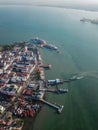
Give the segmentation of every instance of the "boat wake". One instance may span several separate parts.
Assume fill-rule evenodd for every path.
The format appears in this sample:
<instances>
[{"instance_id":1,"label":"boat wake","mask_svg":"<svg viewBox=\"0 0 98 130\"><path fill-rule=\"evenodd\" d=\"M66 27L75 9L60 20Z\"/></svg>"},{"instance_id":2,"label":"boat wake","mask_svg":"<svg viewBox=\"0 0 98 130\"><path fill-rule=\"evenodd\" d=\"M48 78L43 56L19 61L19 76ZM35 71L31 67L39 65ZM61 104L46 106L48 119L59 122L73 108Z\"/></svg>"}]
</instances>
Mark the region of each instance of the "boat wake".
<instances>
[{"instance_id":1,"label":"boat wake","mask_svg":"<svg viewBox=\"0 0 98 130\"><path fill-rule=\"evenodd\" d=\"M85 77L91 77L98 78L98 71L90 71L86 72L81 72L77 74L72 77L73 78L81 79Z\"/></svg>"}]
</instances>

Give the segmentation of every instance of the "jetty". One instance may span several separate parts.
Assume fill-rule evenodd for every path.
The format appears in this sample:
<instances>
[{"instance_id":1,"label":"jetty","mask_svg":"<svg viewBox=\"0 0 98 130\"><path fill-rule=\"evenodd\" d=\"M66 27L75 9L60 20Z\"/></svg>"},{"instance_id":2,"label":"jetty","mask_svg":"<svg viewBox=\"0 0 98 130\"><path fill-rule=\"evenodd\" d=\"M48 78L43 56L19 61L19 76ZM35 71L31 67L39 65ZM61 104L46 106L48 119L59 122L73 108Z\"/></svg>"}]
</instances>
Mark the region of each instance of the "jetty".
<instances>
[{"instance_id":1,"label":"jetty","mask_svg":"<svg viewBox=\"0 0 98 130\"><path fill-rule=\"evenodd\" d=\"M40 101L48 105L49 106L54 108L57 109L57 112L61 113L64 107L63 105L56 105L49 102L43 99L40 99Z\"/></svg>"},{"instance_id":2,"label":"jetty","mask_svg":"<svg viewBox=\"0 0 98 130\"><path fill-rule=\"evenodd\" d=\"M75 76L73 76L70 78L65 80L63 79L59 79L47 80L45 81L45 85L46 87L51 86L55 86L56 84L56 86L60 84L67 83L74 81L79 80L85 77L83 76L73 75Z\"/></svg>"},{"instance_id":3,"label":"jetty","mask_svg":"<svg viewBox=\"0 0 98 130\"><path fill-rule=\"evenodd\" d=\"M38 66L41 67L45 69L51 69L52 65L50 64L46 65L42 64Z\"/></svg>"},{"instance_id":4,"label":"jetty","mask_svg":"<svg viewBox=\"0 0 98 130\"><path fill-rule=\"evenodd\" d=\"M48 92L58 93L61 94L68 93L69 89L68 91L68 88L62 89L63 88L57 89L59 88L54 89L50 88L51 89L39 89L39 91Z\"/></svg>"}]
</instances>

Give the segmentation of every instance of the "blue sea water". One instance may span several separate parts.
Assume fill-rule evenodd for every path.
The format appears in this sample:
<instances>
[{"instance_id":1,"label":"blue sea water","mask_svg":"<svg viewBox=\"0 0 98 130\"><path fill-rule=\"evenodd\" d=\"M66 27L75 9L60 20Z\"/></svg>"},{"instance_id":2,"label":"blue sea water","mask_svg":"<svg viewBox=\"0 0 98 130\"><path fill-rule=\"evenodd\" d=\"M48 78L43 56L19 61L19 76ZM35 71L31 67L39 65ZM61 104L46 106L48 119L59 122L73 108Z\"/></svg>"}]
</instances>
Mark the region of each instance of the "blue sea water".
<instances>
[{"instance_id":1,"label":"blue sea water","mask_svg":"<svg viewBox=\"0 0 98 130\"><path fill-rule=\"evenodd\" d=\"M97 119L98 121L98 62L98 24L84 23L80 22L80 19L83 17L94 19L98 19L98 12L85 11L81 10L70 9L58 8L49 7L19 6L0 6L0 44L9 44L14 42L28 40L34 37L38 37L43 39L50 43L54 44L59 47L60 53L52 52L48 50L43 50L41 51L45 63L52 63L52 69L46 72L46 79L62 78L66 79L68 77L76 73L83 75L85 78L78 81L66 84L59 87L69 87L69 93L64 95L58 95L48 94L48 100L52 102L57 102L64 105L64 110L61 115L56 114L55 110L46 106L44 106L42 110L38 115L35 121L35 124L33 125L30 124L28 130L57 130L61 129L62 130L97 130L98 126ZM28 122L23 130L27 130L29 122Z\"/></svg>"}]
</instances>

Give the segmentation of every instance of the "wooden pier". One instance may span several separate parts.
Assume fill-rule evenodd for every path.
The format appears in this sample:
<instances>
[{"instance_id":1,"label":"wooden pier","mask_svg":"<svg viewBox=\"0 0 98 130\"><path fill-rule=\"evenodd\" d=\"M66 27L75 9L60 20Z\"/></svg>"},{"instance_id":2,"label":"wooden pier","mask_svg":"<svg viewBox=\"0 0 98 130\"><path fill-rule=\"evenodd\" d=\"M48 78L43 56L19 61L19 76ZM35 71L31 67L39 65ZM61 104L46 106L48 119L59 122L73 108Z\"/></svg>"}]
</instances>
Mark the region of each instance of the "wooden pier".
<instances>
[{"instance_id":1,"label":"wooden pier","mask_svg":"<svg viewBox=\"0 0 98 130\"><path fill-rule=\"evenodd\" d=\"M53 108L57 109L57 112L61 113L63 109L64 106L58 105L56 105L44 100L45 99L40 99L40 101L48 105L49 106L53 107Z\"/></svg>"}]
</instances>

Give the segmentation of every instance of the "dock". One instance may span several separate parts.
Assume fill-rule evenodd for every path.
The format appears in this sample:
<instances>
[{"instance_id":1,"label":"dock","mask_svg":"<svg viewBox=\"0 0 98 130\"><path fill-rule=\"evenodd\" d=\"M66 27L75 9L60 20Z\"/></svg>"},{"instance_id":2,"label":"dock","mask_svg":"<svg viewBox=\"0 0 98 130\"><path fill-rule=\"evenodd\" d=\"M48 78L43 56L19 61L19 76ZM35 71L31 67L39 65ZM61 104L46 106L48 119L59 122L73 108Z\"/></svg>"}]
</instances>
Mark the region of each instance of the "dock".
<instances>
[{"instance_id":1,"label":"dock","mask_svg":"<svg viewBox=\"0 0 98 130\"><path fill-rule=\"evenodd\" d=\"M68 89L55 89L57 90L53 89L48 89L44 90L47 92L51 92L55 93L60 94L68 93Z\"/></svg>"},{"instance_id":2,"label":"dock","mask_svg":"<svg viewBox=\"0 0 98 130\"><path fill-rule=\"evenodd\" d=\"M69 91L68 88L62 89L61 88L59 89L54 89L50 88L48 89L44 88L46 89L39 89L39 91L47 92L51 92L59 94L69 93L67 92Z\"/></svg>"},{"instance_id":3,"label":"dock","mask_svg":"<svg viewBox=\"0 0 98 130\"><path fill-rule=\"evenodd\" d=\"M51 64L45 65L43 64L38 67L41 67L47 69L51 69L52 65Z\"/></svg>"},{"instance_id":4,"label":"dock","mask_svg":"<svg viewBox=\"0 0 98 130\"><path fill-rule=\"evenodd\" d=\"M49 106L54 108L57 109L57 112L61 113L64 107L65 106L60 105L56 105L44 100L45 99L40 99L40 101L48 105Z\"/></svg>"}]
</instances>

